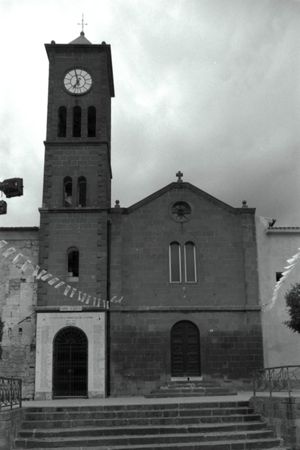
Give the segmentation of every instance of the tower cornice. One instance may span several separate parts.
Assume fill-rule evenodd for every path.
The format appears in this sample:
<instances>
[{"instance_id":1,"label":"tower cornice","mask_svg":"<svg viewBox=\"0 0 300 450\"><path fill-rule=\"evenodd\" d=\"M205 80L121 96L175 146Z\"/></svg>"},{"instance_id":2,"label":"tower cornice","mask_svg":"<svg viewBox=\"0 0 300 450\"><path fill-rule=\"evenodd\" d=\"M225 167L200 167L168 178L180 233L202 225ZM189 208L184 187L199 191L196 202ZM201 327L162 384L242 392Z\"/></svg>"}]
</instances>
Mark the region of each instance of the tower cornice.
<instances>
[{"instance_id":1,"label":"tower cornice","mask_svg":"<svg viewBox=\"0 0 300 450\"><path fill-rule=\"evenodd\" d=\"M63 145L64 147L67 146L74 147L74 146L78 147L82 147L83 145L92 146L98 146L104 144L106 144L109 148L109 142L107 139L101 140L86 140L80 139L82 140L77 140L73 139L75 140L55 140L57 141L49 140L45 140L44 143L45 146L50 146L59 147Z\"/></svg>"},{"instance_id":2,"label":"tower cornice","mask_svg":"<svg viewBox=\"0 0 300 450\"><path fill-rule=\"evenodd\" d=\"M83 51L85 54L92 53L105 53L107 57L107 68L109 79L110 96L113 97L115 96L113 74L111 53L111 49L110 45L103 42L102 44L57 44L53 41L49 44L45 44L45 46L49 61L53 59L54 54L75 54L82 55Z\"/></svg>"},{"instance_id":3,"label":"tower cornice","mask_svg":"<svg viewBox=\"0 0 300 450\"><path fill-rule=\"evenodd\" d=\"M78 207L58 208L46 208L42 207L38 209L41 214L48 213L64 213L68 214L73 213L93 213L110 212L111 209L110 206L106 208L92 207Z\"/></svg>"}]
</instances>

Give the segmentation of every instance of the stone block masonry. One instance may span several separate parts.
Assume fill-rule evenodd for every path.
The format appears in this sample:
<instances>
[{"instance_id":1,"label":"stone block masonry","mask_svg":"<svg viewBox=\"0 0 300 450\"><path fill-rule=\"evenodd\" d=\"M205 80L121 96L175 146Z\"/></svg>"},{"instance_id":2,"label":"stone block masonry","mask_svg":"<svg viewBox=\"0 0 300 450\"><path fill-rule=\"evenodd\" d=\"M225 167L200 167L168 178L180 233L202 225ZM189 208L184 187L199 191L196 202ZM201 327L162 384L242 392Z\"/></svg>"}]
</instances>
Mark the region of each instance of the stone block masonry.
<instances>
[{"instance_id":1,"label":"stone block masonry","mask_svg":"<svg viewBox=\"0 0 300 450\"><path fill-rule=\"evenodd\" d=\"M18 430L21 424L23 415L23 409L16 409L12 410L0 411L0 450L9 450L15 448L14 444L14 440L16 436Z\"/></svg>"},{"instance_id":2,"label":"stone block masonry","mask_svg":"<svg viewBox=\"0 0 300 450\"><path fill-rule=\"evenodd\" d=\"M35 358L35 316L34 307L36 304L36 284L31 273L26 271L22 272L13 262L13 256L5 258L0 258L0 319L1 323L0 336L0 373L2 376L22 378L23 384L22 398L33 398L34 388ZM33 264L37 264L38 256L38 228L11 228L8 230L0 228L0 238L8 242L7 246L15 248L27 258L31 260Z\"/></svg>"},{"instance_id":3,"label":"stone block masonry","mask_svg":"<svg viewBox=\"0 0 300 450\"><path fill-rule=\"evenodd\" d=\"M263 362L261 330L260 326L259 315L256 311L250 312L234 312L174 311L144 311L128 312L111 310L111 368L110 366L112 395L142 395L171 379L171 330L173 325L181 320L191 320L198 327L200 334L200 346L201 376L230 380L239 384L241 380L251 380L253 371L261 367Z\"/></svg>"},{"instance_id":4,"label":"stone block masonry","mask_svg":"<svg viewBox=\"0 0 300 450\"><path fill-rule=\"evenodd\" d=\"M250 400L250 404L256 413L258 413L264 417L270 427L272 427L277 436L279 436L283 438L286 445L292 450L300 450L300 398L296 397L290 397L282 395L276 395L276 393L271 397L269 397L267 392L264 396L258 395Z\"/></svg>"}]
</instances>

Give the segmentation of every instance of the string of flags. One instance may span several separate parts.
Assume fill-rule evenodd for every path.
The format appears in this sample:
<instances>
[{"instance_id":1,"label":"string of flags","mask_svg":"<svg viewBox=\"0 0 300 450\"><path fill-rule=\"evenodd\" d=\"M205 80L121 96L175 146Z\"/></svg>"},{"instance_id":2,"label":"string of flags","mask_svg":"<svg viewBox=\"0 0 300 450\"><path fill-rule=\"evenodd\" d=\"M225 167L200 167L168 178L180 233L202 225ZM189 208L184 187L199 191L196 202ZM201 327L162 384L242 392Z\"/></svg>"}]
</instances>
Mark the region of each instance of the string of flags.
<instances>
[{"instance_id":1,"label":"string of flags","mask_svg":"<svg viewBox=\"0 0 300 450\"><path fill-rule=\"evenodd\" d=\"M76 299L80 302L87 305L108 309L110 303L121 303L125 297L112 296L109 300L98 297L92 296L85 292L83 292L61 280L59 277L55 276L38 265L33 266L32 261L28 259L14 247L9 247L3 252L2 257L7 258L13 255L15 255L11 262L19 269L23 272L30 270L33 277L44 282L46 282L55 289L63 288L63 295L67 297ZM0 240L0 250L8 245L8 242L4 240ZM25 258L25 262L21 260Z\"/></svg>"},{"instance_id":2,"label":"string of flags","mask_svg":"<svg viewBox=\"0 0 300 450\"><path fill-rule=\"evenodd\" d=\"M299 246L298 251L298 252L289 259L287 260L287 264L284 268L284 270L281 277L276 283L273 292L272 297L270 301L262 305L262 309L265 311L270 310L274 305L276 301L278 294L279 290L292 271L293 271L296 265L300 259L300 248Z\"/></svg>"},{"instance_id":3,"label":"string of flags","mask_svg":"<svg viewBox=\"0 0 300 450\"><path fill-rule=\"evenodd\" d=\"M2 253L3 259L13 255L12 263L24 273L26 270L31 269L32 273L31 275L38 280L46 282L55 289L63 288L63 295L70 298L74 298L84 304L107 309L110 303L120 303L124 300L123 296L119 297L115 296L111 297L109 300L98 297L92 296L85 292L80 291L59 278L51 274L46 270L41 268L39 265L33 266L31 261L28 259L14 247L9 247ZM294 269L300 258L300 246L297 253L287 260L287 264L284 268L281 278L276 283L273 292L271 300L262 305L262 311L268 311L273 307L277 299L279 290L290 274ZM0 240L0 250L8 245L8 242L4 240ZM22 258L26 261L21 264Z\"/></svg>"}]
</instances>

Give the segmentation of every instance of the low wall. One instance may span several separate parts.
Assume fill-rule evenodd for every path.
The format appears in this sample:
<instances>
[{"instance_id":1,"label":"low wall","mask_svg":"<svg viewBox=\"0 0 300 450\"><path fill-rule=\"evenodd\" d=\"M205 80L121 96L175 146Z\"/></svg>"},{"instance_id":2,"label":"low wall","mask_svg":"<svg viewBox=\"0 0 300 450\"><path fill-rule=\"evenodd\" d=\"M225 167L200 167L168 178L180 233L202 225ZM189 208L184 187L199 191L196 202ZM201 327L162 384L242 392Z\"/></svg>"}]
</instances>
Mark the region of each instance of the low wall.
<instances>
[{"instance_id":1,"label":"low wall","mask_svg":"<svg viewBox=\"0 0 300 450\"><path fill-rule=\"evenodd\" d=\"M250 399L250 404L254 411L264 417L264 418L272 428L278 437L281 437L284 441L284 445L288 447L289 450L300 450L300 397L278 396L275 395L271 397L262 395L258 395Z\"/></svg>"},{"instance_id":2,"label":"low wall","mask_svg":"<svg viewBox=\"0 0 300 450\"><path fill-rule=\"evenodd\" d=\"M0 450L10 450L14 448L14 440L17 431L20 425L22 418L23 411L21 408L0 411Z\"/></svg>"}]
</instances>

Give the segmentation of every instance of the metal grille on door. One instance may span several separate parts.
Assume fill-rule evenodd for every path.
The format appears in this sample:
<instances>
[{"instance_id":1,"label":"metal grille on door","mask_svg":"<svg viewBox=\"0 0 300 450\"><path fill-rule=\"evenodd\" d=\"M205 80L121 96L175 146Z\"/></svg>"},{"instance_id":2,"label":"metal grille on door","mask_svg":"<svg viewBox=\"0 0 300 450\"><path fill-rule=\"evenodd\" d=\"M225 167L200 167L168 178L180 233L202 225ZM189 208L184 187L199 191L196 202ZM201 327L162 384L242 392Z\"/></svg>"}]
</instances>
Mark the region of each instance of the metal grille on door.
<instances>
[{"instance_id":1,"label":"metal grille on door","mask_svg":"<svg viewBox=\"0 0 300 450\"><path fill-rule=\"evenodd\" d=\"M53 371L53 393L54 397L64 397L87 396L87 366L88 344L87 338L84 332L78 328L74 327L67 327L60 331L59 331L54 340Z\"/></svg>"}]
</instances>

